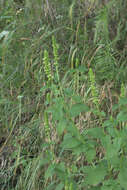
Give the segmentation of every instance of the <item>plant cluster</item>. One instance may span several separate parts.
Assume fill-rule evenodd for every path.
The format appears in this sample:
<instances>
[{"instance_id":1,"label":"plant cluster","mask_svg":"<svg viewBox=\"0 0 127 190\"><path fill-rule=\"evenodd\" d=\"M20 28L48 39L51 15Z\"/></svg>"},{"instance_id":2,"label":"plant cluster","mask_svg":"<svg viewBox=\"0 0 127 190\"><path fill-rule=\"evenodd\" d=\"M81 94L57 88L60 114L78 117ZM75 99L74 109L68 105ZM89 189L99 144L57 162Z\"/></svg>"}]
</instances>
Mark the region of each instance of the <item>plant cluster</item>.
<instances>
[{"instance_id":1,"label":"plant cluster","mask_svg":"<svg viewBox=\"0 0 127 190\"><path fill-rule=\"evenodd\" d=\"M126 47L126 19L127 15L126 11L127 5L121 0L102 1L96 0L90 1L74 0L70 1L66 0L58 1L42 0L32 1L28 0L20 1L1 1L0 22L0 113L0 189L5 190L91 190L126 190L127 184L127 147L126 143L127 137L127 115L126 58L127 54Z\"/></svg>"}]
</instances>

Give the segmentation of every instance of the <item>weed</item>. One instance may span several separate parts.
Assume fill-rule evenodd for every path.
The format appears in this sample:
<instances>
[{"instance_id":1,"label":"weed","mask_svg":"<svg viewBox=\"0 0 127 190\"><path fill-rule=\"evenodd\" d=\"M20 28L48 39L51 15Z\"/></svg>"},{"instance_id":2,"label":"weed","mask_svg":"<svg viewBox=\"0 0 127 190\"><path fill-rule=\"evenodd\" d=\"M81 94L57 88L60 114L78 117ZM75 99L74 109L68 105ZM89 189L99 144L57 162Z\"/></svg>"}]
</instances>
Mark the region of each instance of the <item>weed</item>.
<instances>
[{"instance_id":1,"label":"weed","mask_svg":"<svg viewBox=\"0 0 127 190\"><path fill-rule=\"evenodd\" d=\"M122 0L90 1L75 0L71 1L67 0L57 0L53 1L47 0L39 0L35 3L33 0L21 1L0 1L0 96L0 189L5 190L42 190L65 190L101 190L112 189L125 190L127 186L127 148L126 143L127 139L126 135L127 131L127 99L126 78L127 74L126 65L126 4Z\"/></svg>"}]
</instances>

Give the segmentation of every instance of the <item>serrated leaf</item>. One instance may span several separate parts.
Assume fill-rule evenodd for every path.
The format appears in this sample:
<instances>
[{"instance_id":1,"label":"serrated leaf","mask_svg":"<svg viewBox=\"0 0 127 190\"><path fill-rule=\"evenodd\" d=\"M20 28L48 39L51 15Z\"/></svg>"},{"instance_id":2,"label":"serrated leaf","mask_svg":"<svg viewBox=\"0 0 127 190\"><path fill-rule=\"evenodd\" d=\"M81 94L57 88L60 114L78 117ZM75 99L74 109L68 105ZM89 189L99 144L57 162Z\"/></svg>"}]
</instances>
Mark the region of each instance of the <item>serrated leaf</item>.
<instances>
[{"instance_id":1,"label":"serrated leaf","mask_svg":"<svg viewBox=\"0 0 127 190\"><path fill-rule=\"evenodd\" d=\"M54 173L55 166L56 165L52 164L50 165L49 165L48 169L46 171L45 175L45 179L47 179L53 175Z\"/></svg>"},{"instance_id":2,"label":"serrated leaf","mask_svg":"<svg viewBox=\"0 0 127 190\"><path fill-rule=\"evenodd\" d=\"M127 113L126 113L122 111L117 115L117 120L121 122L123 122L127 121Z\"/></svg>"},{"instance_id":3,"label":"serrated leaf","mask_svg":"<svg viewBox=\"0 0 127 190\"><path fill-rule=\"evenodd\" d=\"M71 133L71 135L76 137L79 138L80 138L81 135L80 134L78 129L73 122L69 122L68 121L67 126L66 128L69 133Z\"/></svg>"},{"instance_id":4,"label":"serrated leaf","mask_svg":"<svg viewBox=\"0 0 127 190\"><path fill-rule=\"evenodd\" d=\"M64 185L65 184L61 183L57 185L55 189L56 190L63 190L64 186Z\"/></svg>"},{"instance_id":5,"label":"serrated leaf","mask_svg":"<svg viewBox=\"0 0 127 190\"><path fill-rule=\"evenodd\" d=\"M110 159L118 154L118 152L120 149L121 143L121 139L117 138L114 139L112 143L111 138L111 137L107 135L108 136L103 137L101 140L102 144L105 149L106 152L105 155L107 159Z\"/></svg>"},{"instance_id":6,"label":"serrated leaf","mask_svg":"<svg viewBox=\"0 0 127 190\"><path fill-rule=\"evenodd\" d=\"M73 154L77 155L77 156L81 154L82 153L86 153L87 152L87 148L85 144L79 144L81 145L75 148L77 149L73 149Z\"/></svg>"},{"instance_id":7,"label":"serrated leaf","mask_svg":"<svg viewBox=\"0 0 127 190\"><path fill-rule=\"evenodd\" d=\"M89 149L91 150L87 150L87 152L85 154L86 158L88 162L92 162L92 161L95 157L96 156L96 152L95 149Z\"/></svg>"},{"instance_id":8,"label":"serrated leaf","mask_svg":"<svg viewBox=\"0 0 127 190\"><path fill-rule=\"evenodd\" d=\"M82 101L82 97L78 95L74 95L73 94L72 99L75 103L81 103Z\"/></svg>"},{"instance_id":9,"label":"serrated leaf","mask_svg":"<svg viewBox=\"0 0 127 190\"><path fill-rule=\"evenodd\" d=\"M119 185L117 180L110 178L112 179L105 180L103 183L103 187L102 185L101 190L104 188L108 188L110 190L121 190L121 189L120 185Z\"/></svg>"},{"instance_id":10,"label":"serrated leaf","mask_svg":"<svg viewBox=\"0 0 127 190\"><path fill-rule=\"evenodd\" d=\"M94 128L87 129L87 135L89 135L93 137L94 138L102 138L104 135L103 129L98 127Z\"/></svg>"},{"instance_id":11,"label":"serrated leaf","mask_svg":"<svg viewBox=\"0 0 127 190\"><path fill-rule=\"evenodd\" d=\"M117 154L116 156L113 156L112 159L111 157L109 161L112 167L115 168L119 168L121 161L121 160L118 156Z\"/></svg>"},{"instance_id":12,"label":"serrated leaf","mask_svg":"<svg viewBox=\"0 0 127 190\"><path fill-rule=\"evenodd\" d=\"M87 175L85 180L87 184L92 185L96 185L102 182L104 178L107 173L107 171L105 167L101 165L96 166L95 168L93 167L91 168L90 166L89 171L87 168Z\"/></svg>"},{"instance_id":13,"label":"serrated leaf","mask_svg":"<svg viewBox=\"0 0 127 190\"><path fill-rule=\"evenodd\" d=\"M112 127L109 127L108 126L107 131L111 137L116 137L117 135L117 129Z\"/></svg>"},{"instance_id":14,"label":"serrated leaf","mask_svg":"<svg viewBox=\"0 0 127 190\"><path fill-rule=\"evenodd\" d=\"M118 104L114 104L112 107L112 111L114 111L118 109L119 107L119 105Z\"/></svg>"},{"instance_id":15,"label":"serrated leaf","mask_svg":"<svg viewBox=\"0 0 127 190\"><path fill-rule=\"evenodd\" d=\"M70 88L65 88L64 91L65 95L71 97L73 93L73 90Z\"/></svg>"},{"instance_id":16,"label":"serrated leaf","mask_svg":"<svg viewBox=\"0 0 127 190\"><path fill-rule=\"evenodd\" d=\"M100 187L92 187L90 188L88 189L90 190L101 190Z\"/></svg>"},{"instance_id":17,"label":"serrated leaf","mask_svg":"<svg viewBox=\"0 0 127 190\"><path fill-rule=\"evenodd\" d=\"M49 107L47 110L48 113L52 113L53 117L53 120L62 120L64 117L63 106L61 104L57 105L56 103L56 105Z\"/></svg>"},{"instance_id":18,"label":"serrated leaf","mask_svg":"<svg viewBox=\"0 0 127 190\"><path fill-rule=\"evenodd\" d=\"M75 148L81 144L81 142L75 138L71 137L72 138L64 139L64 140L62 144L61 145L64 149L68 149Z\"/></svg>"},{"instance_id":19,"label":"serrated leaf","mask_svg":"<svg viewBox=\"0 0 127 190\"><path fill-rule=\"evenodd\" d=\"M110 186L103 186L102 185L101 190L112 190L112 187Z\"/></svg>"},{"instance_id":20,"label":"serrated leaf","mask_svg":"<svg viewBox=\"0 0 127 190\"><path fill-rule=\"evenodd\" d=\"M108 127L112 126L112 121L110 120L106 120L105 122L104 120L103 127Z\"/></svg>"},{"instance_id":21,"label":"serrated leaf","mask_svg":"<svg viewBox=\"0 0 127 190\"><path fill-rule=\"evenodd\" d=\"M88 70L89 69L84 66L80 66L76 69L80 72L87 72Z\"/></svg>"},{"instance_id":22,"label":"serrated leaf","mask_svg":"<svg viewBox=\"0 0 127 190\"><path fill-rule=\"evenodd\" d=\"M119 183L120 183L122 187L126 189L127 187L127 168L125 167L124 167L120 169L120 172L118 177Z\"/></svg>"},{"instance_id":23,"label":"serrated leaf","mask_svg":"<svg viewBox=\"0 0 127 190\"><path fill-rule=\"evenodd\" d=\"M58 134L58 135L62 135L62 134L64 131L67 125L67 124L66 120L60 120L60 121L56 127Z\"/></svg>"},{"instance_id":24,"label":"serrated leaf","mask_svg":"<svg viewBox=\"0 0 127 190\"><path fill-rule=\"evenodd\" d=\"M115 127L118 123L119 122L115 119L111 120L108 120L104 121L103 125L101 126L106 127Z\"/></svg>"},{"instance_id":25,"label":"serrated leaf","mask_svg":"<svg viewBox=\"0 0 127 190\"><path fill-rule=\"evenodd\" d=\"M127 105L127 97L122 97L124 98L120 98L119 103L119 105Z\"/></svg>"},{"instance_id":26,"label":"serrated leaf","mask_svg":"<svg viewBox=\"0 0 127 190\"><path fill-rule=\"evenodd\" d=\"M65 166L63 162L59 164L58 164L55 169L55 173L59 178L60 179L62 180L66 178L67 175L66 172Z\"/></svg>"},{"instance_id":27,"label":"serrated leaf","mask_svg":"<svg viewBox=\"0 0 127 190\"><path fill-rule=\"evenodd\" d=\"M119 148L120 147L115 146L117 145L111 144L107 147L105 157L108 159L110 159L118 154Z\"/></svg>"},{"instance_id":28,"label":"serrated leaf","mask_svg":"<svg viewBox=\"0 0 127 190\"><path fill-rule=\"evenodd\" d=\"M82 103L76 103L78 104L73 104L70 110L70 115L71 117L75 117L79 115L80 113L84 112L88 112L89 111L89 107L86 105Z\"/></svg>"},{"instance_id":29,"label":"serrated leaf","mask_svg":"<svg viewBox=\"0 0 127 190\"><path fill-rule=\"evenodd\" d=\"M39 163L40 167L45 165L48 164L49 160L47 159L40 159Z\"/></svg>"},{"instance_id":30,"label":"serrated leaf","mask_svg":"<svg viewBox=\"0 0 127 190\"><path fill-rule=\"evenodd\" d=\"M47 186L45 189L46 190L54 190L56 186L55 182L53 182L48 185Z\"/></svg>"}]
</instances>

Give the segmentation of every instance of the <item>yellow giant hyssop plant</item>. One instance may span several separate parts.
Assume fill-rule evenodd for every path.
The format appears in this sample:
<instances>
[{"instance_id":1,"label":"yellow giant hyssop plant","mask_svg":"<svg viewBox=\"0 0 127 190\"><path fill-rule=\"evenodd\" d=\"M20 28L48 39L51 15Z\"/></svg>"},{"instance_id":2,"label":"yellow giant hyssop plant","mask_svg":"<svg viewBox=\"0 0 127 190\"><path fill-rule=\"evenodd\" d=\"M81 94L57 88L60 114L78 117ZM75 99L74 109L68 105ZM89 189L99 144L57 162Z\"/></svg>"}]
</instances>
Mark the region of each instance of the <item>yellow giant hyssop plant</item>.
<instances>
[{"instance_id":1,"label":"yellow giant hyssop plant","mask_svg":"<svg viewBox=\"0 0 127 190\"><path fill-rule=\"evenodd\" d=\"M127 91L126 80L127 82L127 52L126 48L127 44L127 26L126 22L127 14L127 2L122 0L35 0L1 0L0 3L0 190L91 190L126 190L127 184Z\"/></svg>"}]
</instances>

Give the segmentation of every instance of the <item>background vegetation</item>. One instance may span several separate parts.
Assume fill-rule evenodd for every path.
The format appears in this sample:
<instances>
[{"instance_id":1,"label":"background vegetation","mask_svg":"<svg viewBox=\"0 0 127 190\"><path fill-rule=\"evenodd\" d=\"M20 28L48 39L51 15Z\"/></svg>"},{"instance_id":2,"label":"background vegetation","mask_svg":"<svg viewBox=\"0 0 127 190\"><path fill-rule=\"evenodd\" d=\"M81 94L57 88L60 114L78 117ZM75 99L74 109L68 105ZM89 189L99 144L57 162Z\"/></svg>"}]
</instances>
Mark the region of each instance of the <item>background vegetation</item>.
<instances>
[{"instance_id":1,"label":"background vegetation","mask_svg":"<svg viewBox=\"0 0 127 190\"><path fill-rule=\"evenodd\" d=\"M97 190L126 190L127 184L127 85L127 70L126 66L127 62L127 6L126 1L122 0L53 0L14 0L0 1L0 190Z\"/></svg>"}]
</instances>

